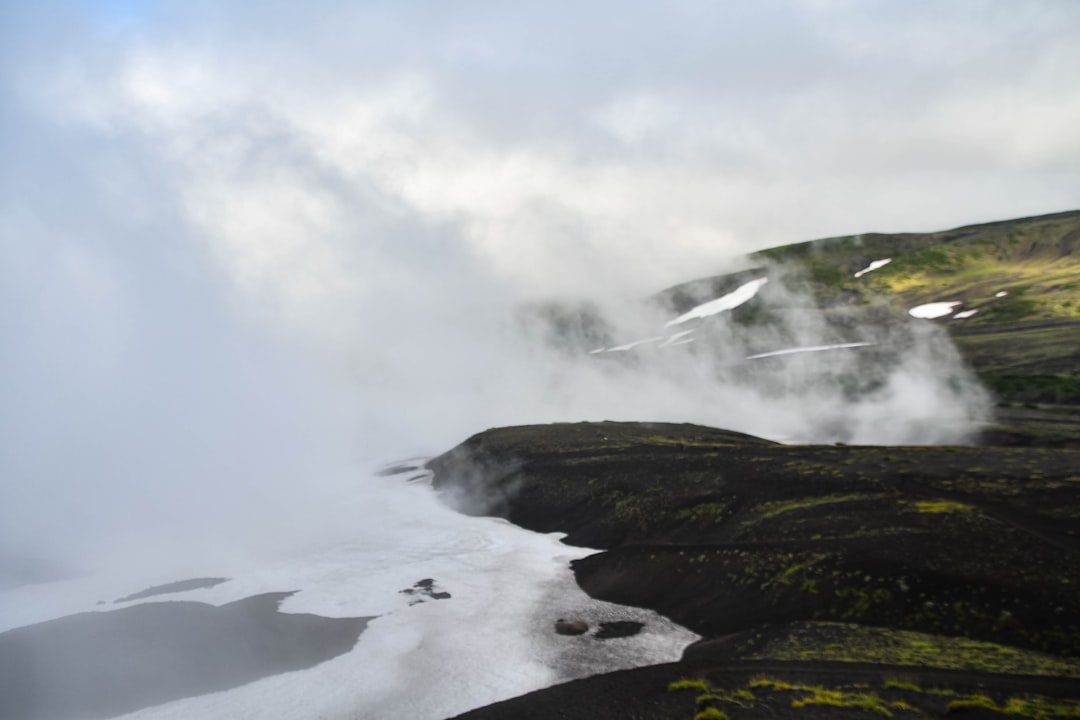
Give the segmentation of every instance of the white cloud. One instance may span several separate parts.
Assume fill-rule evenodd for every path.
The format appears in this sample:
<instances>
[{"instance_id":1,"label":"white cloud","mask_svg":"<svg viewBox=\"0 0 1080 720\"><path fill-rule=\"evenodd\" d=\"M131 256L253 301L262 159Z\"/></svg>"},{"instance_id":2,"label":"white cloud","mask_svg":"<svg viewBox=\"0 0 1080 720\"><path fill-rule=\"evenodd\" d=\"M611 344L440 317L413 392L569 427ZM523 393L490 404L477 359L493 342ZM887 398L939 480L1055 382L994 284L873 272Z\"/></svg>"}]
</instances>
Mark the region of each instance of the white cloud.
<instances>
[{"instance_id":1,"label":"white cloud","mask_svg":"<svg viewBox=\"0 0 1080 720\"><path fill-rule=\"evenodd\" d=\"M681 119L677 109L670 103L657 96L643 93L617 99L596 113L596 121L599 126L623 142L629 144L637 143L653 135L663 132L670 133L675 129L673 125Z\"/></svg>"},{"instance_id":2,"label":"white cloud","mask_svg":"<svg viewBox=\"0 0 1080 720\"><path fill-rule=\"evenodd\" d=\"M1065 3L980 2L978 14L965 3L773 2L756 3L594 4L386 3L164 3L116 28L77 14L46 17L36 5L6 10L0 89L6 112L0 198L5 340L18 356L0 384L18 390L9 423L21 449L3 473L49 475L43 487L71 488L73 467L127 492L154 457L170 458L169 489L194 475L274 474L329 453L319 436L350 436L369 454L438 449L476 430L504 422L615 417L695 420L798 434L813 403L844 409L837 398L804 394L764 404L754 389L715 383L714 367L695 362L653 375L572 361L521 340L512 313L522 300L583 295L622 300L732 267L736 253L819 236L878 230L925 230L1068 208L1079 186L1076 77L1080 9ZM893 410L920 421L939 386L914 363L865 409L867 439L885 437ZM58 416L73 444L72 461L41 458ZM647 338L669 318L616 319ZM94 365L69 367L72 327ZM257 453L264 432L279 440L265 459ZM797 345L829 344L795 327ZM955 403L965 411L980 399L963 397Z\"/></svg>"}]
</instances>

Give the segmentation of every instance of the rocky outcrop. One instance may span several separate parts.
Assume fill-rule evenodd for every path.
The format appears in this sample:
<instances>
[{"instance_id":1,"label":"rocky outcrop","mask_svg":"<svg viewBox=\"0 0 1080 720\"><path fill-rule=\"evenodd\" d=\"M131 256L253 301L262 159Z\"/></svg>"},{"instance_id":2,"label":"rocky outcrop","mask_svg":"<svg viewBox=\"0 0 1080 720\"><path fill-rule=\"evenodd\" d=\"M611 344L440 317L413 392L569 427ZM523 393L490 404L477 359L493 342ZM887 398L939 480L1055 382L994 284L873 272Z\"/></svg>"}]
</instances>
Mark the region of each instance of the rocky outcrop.
<instances>
[{"instance_id":1,"label":"rocky outcrop","mask_svg":"<svg viewBox=\"0 0 1080 720\"><path fill-rule=\"evenodd\" d=\"M974 668L982 672L1080 674L1080 474L1080 450L1017 448L788 446L700 426L635 423L583 423L494 429L478 435L430 463L437 489L465 512L498 514L532 530L567 532L567 542L606 550L572 564L580 586L591 595L607 601L655 609L707 638L686 662L698 669L751 659L784 663L848 663L835 678L868 666L923 668L931 656L940 669ZM846 656L836 649L859 647Z\"/></svg>"}]
</instances>

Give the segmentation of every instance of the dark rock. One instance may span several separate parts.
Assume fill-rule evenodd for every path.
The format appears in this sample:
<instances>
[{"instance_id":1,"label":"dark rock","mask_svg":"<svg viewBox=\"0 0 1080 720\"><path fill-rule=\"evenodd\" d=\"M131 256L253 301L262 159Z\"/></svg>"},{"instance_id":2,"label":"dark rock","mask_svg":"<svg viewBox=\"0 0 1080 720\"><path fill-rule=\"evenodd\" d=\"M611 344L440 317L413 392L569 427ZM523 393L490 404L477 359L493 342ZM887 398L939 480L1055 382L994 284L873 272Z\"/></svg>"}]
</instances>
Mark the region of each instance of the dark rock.
<instances>
[{"instance_id":1,"label":"dark rock","mask_svg":"<svg viewBox=\"0 0 1080 720\"><path fill-rule=\"evenodd\" d=\"M588 624L582 621L560 619L555 622L554 626L556 633L563 635L581 635L587 632L589 628Z\"/></svg>"},{"instance_id":2,"label":"dark rock","mask_svg":"<svg viewBox=\"0 0 1080 720\"><path fill-rule=\"evenodd\" d=\"M601 640L617 638L630 637L639 634L644 627L644 623L632 621L610 621L601 623L594 637Z\"/></svg>"},{"instance_id":3,"label":"dark rock","mask_svg":"<svg viewBox=\"0 0 1080 720\"><path fill-rule=\"evenodd\" d=\"M687 646L684 650L681 660L685 662L705 663L705 662L717 664L731 660L738 657L742 648L746 643L754 638L755 633L759 632L758 628L719 637L703 638Z\"/></svg>"},{"instance_id":4,"label":"dark rock","mask_svg":"<svg viewBox=\"0 0 1080 720\"><path fill-rule=\"evenodd\" d=\"M437 591L437 587L434 579L430 578L426 578L416 582L412 588L404 589L398 592L404 594L417 596L409 605L415 605L423 602L427 599L439 600L451 598L451 593L443 591Z\"/></svg>"},{"instance_id":5,"label":"dark rock","mask_svg":"<svg viewBox=\"0 0 1080 720\"><path fill-rule=\"evenodd\" d=\"M417 470L419 466L409 463L411 464L399 464L387 467L374 473L376 476L387 477L406 473Z\"/></svg>"}]
</instances>

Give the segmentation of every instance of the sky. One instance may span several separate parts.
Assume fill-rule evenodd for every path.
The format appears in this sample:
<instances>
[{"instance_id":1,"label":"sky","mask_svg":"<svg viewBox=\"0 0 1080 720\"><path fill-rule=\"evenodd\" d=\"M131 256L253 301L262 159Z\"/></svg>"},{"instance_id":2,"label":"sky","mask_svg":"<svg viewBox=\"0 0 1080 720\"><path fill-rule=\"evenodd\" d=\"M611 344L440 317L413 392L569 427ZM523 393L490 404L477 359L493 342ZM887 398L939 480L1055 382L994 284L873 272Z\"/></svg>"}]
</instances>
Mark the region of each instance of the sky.
<instances>
[{"instance_id":1,"label":"sky","mask_svg":"<svg viewBox=\"0 0 1080 720\"><path fill-rule=\"evenodd\" d=\"M700 389L640 383L633 394L513 339L512 308L544 298L636 298L676 283L734 268L746 251L812 238L872 231L920 231L1077 208L1080 200L1080 4L1067 0L665 2L281 2L3 1L0 11L0 502L6 543L36 543L47 535L72 548L139 518L144 525L189 527L191 517L230 517L246 502L287 503L276 491L328 468L365 467L399 453L438 452L479 429L504 422L620 417L719 421L736 415L730 393L702 401Z\"/></svg>"}]
</instances>

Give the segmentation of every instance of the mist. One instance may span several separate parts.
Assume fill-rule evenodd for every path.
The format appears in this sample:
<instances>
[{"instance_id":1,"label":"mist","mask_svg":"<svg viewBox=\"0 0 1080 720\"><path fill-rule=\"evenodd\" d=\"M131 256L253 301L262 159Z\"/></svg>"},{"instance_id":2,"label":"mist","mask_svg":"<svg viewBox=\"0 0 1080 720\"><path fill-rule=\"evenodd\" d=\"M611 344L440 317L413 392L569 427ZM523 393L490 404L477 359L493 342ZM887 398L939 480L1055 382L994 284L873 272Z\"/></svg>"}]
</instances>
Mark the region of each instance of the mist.
<instances>
[{"instance_id":1,"label":"mist","mask_svg":"<svg viewBox=\"0 0 1080 720\"><path fill-rule=\"evenodd\" d=\"M1013 16L995 1L976 17L956 2L931 19L924 9L825 2L780 2L736 10L684 3L662 13L599 2L582 11L563 4L523 12L468 2L451 13L437 4L220 7L210 3L55 3L3 8L3 170L0 174L0 542L7 551L78 569L183 545L191 553L253 552L267 543L285 545L313 525L345 528L356 520L334 506L382 508L361 518L370 529L408 508L367 480L373 469L401 458L435 454L488 427L520 423L611 419L699 422L793 441L886 443L960 441L987 416L988 402L945 339L925 328L858 328L855 339L896 351L856 398L843 379L864 371L857 354L805 355L777 373L748 370L753 352L836 341L811 307L754 338L721 317L699 343L598 359L583 345L558 341L523 308L591 302L615 343L683 330L663 327L678 315L642 300L675 283L740 268L740 254L771 245L864 230L922 230L1058 209L1076 201L1080 100L1060 67L1078 67L1075 8L1035 2ZM1025 109L986 112L1016 91ZM782 307L807 306L807 299L771 296ZM904 38L921 38L915 55Z\"/></svg>"}]
</instances>

